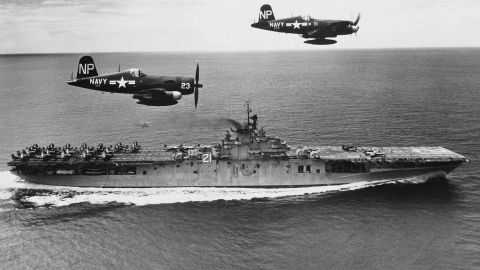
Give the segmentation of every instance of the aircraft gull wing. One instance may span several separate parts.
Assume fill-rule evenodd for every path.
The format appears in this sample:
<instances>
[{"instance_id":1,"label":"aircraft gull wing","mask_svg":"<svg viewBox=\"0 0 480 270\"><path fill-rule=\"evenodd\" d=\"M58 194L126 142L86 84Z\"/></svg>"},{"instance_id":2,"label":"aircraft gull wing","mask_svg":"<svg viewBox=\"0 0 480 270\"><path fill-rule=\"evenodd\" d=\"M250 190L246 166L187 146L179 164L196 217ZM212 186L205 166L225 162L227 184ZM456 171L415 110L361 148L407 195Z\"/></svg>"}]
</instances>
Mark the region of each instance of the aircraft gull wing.
<instances>
[{"instance_id":1,"label":"aircraft gull wing","mask_svg":"<svg viewBox=\"0 0 480 270\"><path fill-rule=\"evenodd\" d=\"M303 35L299 35L303 38L325 38L325 35L322 34L323 31L317 30L312 30L314 31L310 31Z\"/></svg>"},{"instance_id":2,"label":"aircraft gull wing","mask_svg":"<svg viewBox=\"0 0 480 270\"><path fill-rule=\"evenodd\" d=\"M152 89L147 89L136 92L133 96L134 99L138 99L139 103L149 105L157 106L161 106L177 104L177 100L181 99L181 93L177 91L169 91L162 88L154 88Z\"/></svg>"},{"instance_id":3,"label":"aircraft gull wing","mask_svg":"<svg viewBox=\"0 0 480 270\"><path fill-rule=\"evenodd\" d=\"M167 96L167 94L163 88L157 88L153 89L147 89L136 92L135 95L139 95L144 97L146 98L150 97L155 98L160 98L166 96Z\"/></svg>"}]
</instances>

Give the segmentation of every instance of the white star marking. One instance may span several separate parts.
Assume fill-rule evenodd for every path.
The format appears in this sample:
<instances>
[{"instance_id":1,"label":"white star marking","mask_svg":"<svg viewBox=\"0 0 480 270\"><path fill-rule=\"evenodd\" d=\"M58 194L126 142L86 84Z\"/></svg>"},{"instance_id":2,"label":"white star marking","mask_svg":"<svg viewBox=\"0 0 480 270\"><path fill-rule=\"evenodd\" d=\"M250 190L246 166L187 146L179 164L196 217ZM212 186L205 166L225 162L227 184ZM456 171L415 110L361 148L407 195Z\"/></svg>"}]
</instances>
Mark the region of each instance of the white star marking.
<instances>
[{"instance_id":1,"label":"white star marking","mask_svg":"<svg viewBox=\"0 0 480 270\"><path fill-rule=\"evenodd\" d=\"M126 88L126 82L128 82L124 80L123 75L121 79L122 80L117 81L119 85L119 88L123 87Z\"/></svg>"},{"instance_id":2,"label":"white star marking","mask_svg":"<svg viewBox=\"0 0 480 270\"><path fill-rule=\"evenodd\" d=\"M300 29L300 27L301 23L298 23L297 19L294 24L293 22L291 25L293 25L294 29L296 28Z\"/></svg>"}]
</instances>

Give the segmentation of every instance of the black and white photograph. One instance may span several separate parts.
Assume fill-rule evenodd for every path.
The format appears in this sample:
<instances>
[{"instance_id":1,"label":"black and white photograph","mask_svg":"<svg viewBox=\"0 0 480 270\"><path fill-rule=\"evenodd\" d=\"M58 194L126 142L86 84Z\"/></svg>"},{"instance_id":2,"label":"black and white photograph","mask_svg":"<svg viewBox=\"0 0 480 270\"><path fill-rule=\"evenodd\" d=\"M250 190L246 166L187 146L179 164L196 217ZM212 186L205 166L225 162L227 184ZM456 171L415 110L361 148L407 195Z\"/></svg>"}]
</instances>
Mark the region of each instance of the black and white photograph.
<instances>
[{"instance_id":1,"label":"black and white photograph","mask_svg":"<svg viewBox=\"0 0 480 270\"><path fill-rule=\"evenodd\" d=\"M480 67L480 1L374 0L301 1L139 0L0 0L0 213L0 269L300 269L480 269Z\"/></svg>"}]
</instances>

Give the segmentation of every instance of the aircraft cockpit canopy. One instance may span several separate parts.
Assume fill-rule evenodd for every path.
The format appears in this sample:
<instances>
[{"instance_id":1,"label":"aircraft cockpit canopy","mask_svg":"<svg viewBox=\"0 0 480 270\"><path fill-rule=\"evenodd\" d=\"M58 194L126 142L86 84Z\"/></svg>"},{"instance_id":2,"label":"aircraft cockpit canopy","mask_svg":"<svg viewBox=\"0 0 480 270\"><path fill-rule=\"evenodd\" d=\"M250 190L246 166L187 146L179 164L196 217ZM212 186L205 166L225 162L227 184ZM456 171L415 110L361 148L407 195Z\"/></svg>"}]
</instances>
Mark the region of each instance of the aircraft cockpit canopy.
<instances>
[{"instance_id":1,"label":"aircraft cockpit canopy","mask_svg":"<svg viewBox=\"0 0 480 270\"><path fill-rule=\"evenodd\" d=\"M311 15L306 15L308 16L302 16L303 19L307 21L309 21L313 19L309 16Z\"/></svg>"},{"instance_id":2,"label":"aircraft cockpit canopy","mask_svg":"<svg viewBox=\"0 0 480 270\"><path fill-rule=\"evenodd\" d=\"M141 69L129 69L129 71L132 77L136 78L141 77L143 77L147 75L143 73L139 70Z\"/></svg>"}]
</instances>

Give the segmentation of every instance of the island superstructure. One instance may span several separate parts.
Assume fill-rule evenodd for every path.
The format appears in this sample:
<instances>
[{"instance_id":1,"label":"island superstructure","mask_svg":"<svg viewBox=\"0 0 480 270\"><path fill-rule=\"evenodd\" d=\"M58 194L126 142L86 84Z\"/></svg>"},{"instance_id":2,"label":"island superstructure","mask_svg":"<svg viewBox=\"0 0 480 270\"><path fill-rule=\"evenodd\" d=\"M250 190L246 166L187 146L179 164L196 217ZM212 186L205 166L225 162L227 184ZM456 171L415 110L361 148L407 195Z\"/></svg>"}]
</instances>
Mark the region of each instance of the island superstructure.
<instances>
[{"instance_id":1,"label":"island superstructure","mask_svg":"<svg viewBox=\"0 0 480 270\"><path fill-rule=\"evenodd\" d=\"M128 147L120 143L114 146L105 146L101 144L95 147L84 144L79 147L73 147L69 144L59 148L52 144L47 147L32 146L12 154L12 159L8 164L12 172L29 182L51 185L89 187L296 187L343 184L368 181L388 181L409 178L429 178L443 176L469 160L461 155L442 147L358 147L349 145L337 146L292 147L276 136L268 136L263 128L257 129L258 115L250 116L251 109L247 103L247 123L226 133L222 141L212 145L164 145L156 149L145 149L136 143Z\"/></svg>"}]
</instances>

